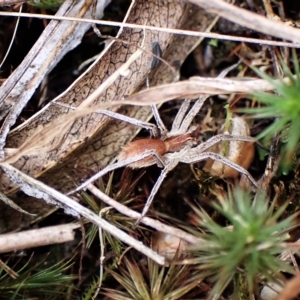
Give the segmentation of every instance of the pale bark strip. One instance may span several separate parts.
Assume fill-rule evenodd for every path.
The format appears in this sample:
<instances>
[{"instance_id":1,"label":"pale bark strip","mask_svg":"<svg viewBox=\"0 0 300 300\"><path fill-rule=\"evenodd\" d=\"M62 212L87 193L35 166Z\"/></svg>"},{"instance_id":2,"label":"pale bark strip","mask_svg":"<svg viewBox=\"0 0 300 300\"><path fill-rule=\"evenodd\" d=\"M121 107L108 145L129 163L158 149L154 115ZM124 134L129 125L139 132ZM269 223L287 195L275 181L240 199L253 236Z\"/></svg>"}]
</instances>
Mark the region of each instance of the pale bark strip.
<instances>
[{"instance_id":1,"label":"pale bark strip","mask_svg":"<svg viewBox=\"0 0 300 300\"><path fill-rule=\"evenodd\" d=\"M30 230L14 233L4 234L0 235L0 253L4 253L13 251L17 251L30 248L68 242L74 240L74 229L80 228L80 224L63 224L65 225L60 225L42 228Z\"/></svg>"},{"instance_id":2,"label":"pale bark strip","mask_svg":"<svg viewBox=\"0 0 300 300\"><path fill-rule=\"evenodd\" d=\"M37 180L32 178L13 167L13 166L1 163L1 166L12 181L17 184L23 192L36 198L42 199L48 203L53 203L55 200L65 207L65 213L75 216L80 215L93 223L123 242L131 246L145 255L162 265L166 264L165 258L159 255L151 249L147 247L141 242L135 239L123 231L101 218L93 212L70 198L50 187Z\"/></svg>"}]
</instances>

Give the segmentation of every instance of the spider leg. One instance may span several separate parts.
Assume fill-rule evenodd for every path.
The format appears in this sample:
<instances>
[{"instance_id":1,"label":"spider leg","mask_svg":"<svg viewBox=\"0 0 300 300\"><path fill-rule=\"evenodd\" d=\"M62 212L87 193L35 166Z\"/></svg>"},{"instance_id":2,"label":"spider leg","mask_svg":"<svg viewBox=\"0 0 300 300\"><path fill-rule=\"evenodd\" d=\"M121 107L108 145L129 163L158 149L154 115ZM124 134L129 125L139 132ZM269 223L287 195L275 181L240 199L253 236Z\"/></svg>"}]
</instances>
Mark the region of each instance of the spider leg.
<instances>
[{"instance_id":1,"label":"spider leg","mask_svg":"<svg viewBox=\"0 0 300 300\"><path fill-rule=\"evenodd\" d=\"M179 133L183 133L187 132L192 122L195 117L199 112L203 105L205 101L209 96L207 96L203 95L205 96L200 96L196 101L186 116L183 120L181 124L179 129Z\"/></svg>"},{"instance_id":2,"label":"spider leg","mask_svg":"<svg viewBox=\"0 0 300 300\"><path fill-rule=\"evenodd\" d=\"M97 113L102 114L121 121L140 127L144 128L150 131L150 132L153 137L157 137L158 135L158 130L156 125L146 122L141 121L137 119L126 116L109 110L99 110L94 112ZM74 110L76 107L75 107L58 102L53 102L53 105L61 106L70 109Z\"/></svg>"},{"instance_id":3,"label":"spider leg","mask_svg":"<svg viewBox=\"0 0 300 300\"><path fill-rule=\"evenodd\" d=\"M173 122L171 131L169 134L174 132L173 136L174 134L175 136L176 132L179 132L180 127L183 120L190 106L191 99L188 99L188 98L184 100L179 109L177 113Z\"/></svg>"},{"instance_id":4,"label":"spider leg","mask_svg":"<svg viewBox=\"0 0 300 300\"><path fill-rule=\"evenodd\" d=\"M180 160L181 162L188 163L195 163L209 158L215 160L219 161L224 164L236 170L242 174L244 174L253 185L257 188L257 184L255 180L247 170L235 163L226 158L221 155L211 152L199 152L197 148L193 148L189 150L188 155L182 156Z\"/></svg>"},{"instance_id":5,"label":"spider leg","mask_svg":"<svg viewBox=\"0 0 300 300\"><path fill-rule=\"evenodd\" d=\"M75 189L69 192L67 195L69 195L79 191L83 189L88 185L96 180L100 178L109 172L110 172L118 168L120 168L148 157L151 156L156 157L154 158L158 160L156 161L164 167L164 163L162 159L156 152L157 151L149 150L143 153L129 158L125 160L119 161L110 165L109 165L102 170L98 172L83 183L80 185Z\"/></svg>"},{"instance_id":6,"label":"spider leg","mask_svg":"<svg viewBox=\"0 0 300 300\"><path fill-rule=\"evenodd\" d=\"M207 141L200 144L196 147L192 149L194 150L195 148L197 152L200 153L210 148L216 144L222 141L238 141L253 142L251 143L256 142L256 139L252 137L246 136L242 136L226 134L221 134L214 136L207 140Z\"/></svg>"},{"instance_id":7,"label":"spider leg","mask_svg":"<svg viewBox=\"0 0 300 300\"><path fill-rule=\"evenodd\" d=\"M179 116L181 117L180 122L176 123L176 127L174 126L173 126L171 131L173 135L179 133L177 134L182 134L187 132L193 120L198 113L202 107L204 103L209 96L205 95L201 95L198 99L194 104L183 120L183 117L186 112L186 109L183 114L181 111L181 107L180 109L177 114L177 115L182 114L182 115ZM218 78L224 78L228 73L229 72L235 68L240 64L241 60L239 62L227 68L220 73L217 77ZM185 101L182 105L182 106L185 105ZM175 121L177 117L178 116L176 116Z\"/></svg>"},{"instance_id":8,"label":"spider leg","mask_svg":"<svg viewBox=\"0 0 300 300\"><path fill-rule=\"evenodd\" d=\"M151 105L152 112L156 122L158 128L159 128L161 136L166 138L168 131L163 122L161 118L158 110L156 105Z\"/></svg>"},{"instance_id":9,"label":"spider leg","mask_svg":"<svg viewBox=\"0 0 300 300\"><path fill-rule=\"evenodd\" d=\"M96 112L99 113L100 113L118 120L120 120L133 125L144 128L150 131L151 136L156 137L158 137L158 128L156 125L146 122L141 121L137 119L133 118L108 110L100 110Z\"/></svg>"},{"instance_id":10,"label":"spider leg","mask_svg":"<svg viewBox=\"0 0 300 300\"><path fill-rule=\"evenodd\" d=\"M165 164L164 160L160 154L155 150L150 150L146 152L150 153L146 156L149 157L147 156L152 156L155 160L158 167L163 168L165 167ZM155 164L154 162L153 164Z\"/></svg>"},{"instance_id":11,"label":"spider leg","mask_svg":"<svg viewBox=\"0 0 300 300\"><path fill-rule=\"evenodd\" d=\"M136 221L134 225L135 226L136 226L140 223L141 219L145 216L148 211L157 192L168 173L176 167L179 161L176 159L169 161L165 166L158 178L155 184L152 189L150 194L144 207L140 217Z\"/></svg>"}]
</instances>

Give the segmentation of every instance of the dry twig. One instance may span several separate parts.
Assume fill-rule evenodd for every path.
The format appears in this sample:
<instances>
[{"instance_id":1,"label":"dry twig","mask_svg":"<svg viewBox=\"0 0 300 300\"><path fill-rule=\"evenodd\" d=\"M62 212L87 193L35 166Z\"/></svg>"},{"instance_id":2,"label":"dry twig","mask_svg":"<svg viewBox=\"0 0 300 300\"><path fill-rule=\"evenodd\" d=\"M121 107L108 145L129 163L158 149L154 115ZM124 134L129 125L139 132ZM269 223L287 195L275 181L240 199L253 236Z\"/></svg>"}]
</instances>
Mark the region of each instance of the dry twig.
<instances>
[{"instance_id":1,"label":"dry twig","mask_svg":"<svg viewBox=\"0 0 300 300\"><path fill-rule=\"evenodd\" d=\"M2 253L21 250L36 247L55 244L68 242L74 240L74 229L80 228L80 224L63 224L65 225L60 225L42 228L25 231L15 233L11 233L5 234L0 235L0 253Z\"/></svg>"}]
</instances>

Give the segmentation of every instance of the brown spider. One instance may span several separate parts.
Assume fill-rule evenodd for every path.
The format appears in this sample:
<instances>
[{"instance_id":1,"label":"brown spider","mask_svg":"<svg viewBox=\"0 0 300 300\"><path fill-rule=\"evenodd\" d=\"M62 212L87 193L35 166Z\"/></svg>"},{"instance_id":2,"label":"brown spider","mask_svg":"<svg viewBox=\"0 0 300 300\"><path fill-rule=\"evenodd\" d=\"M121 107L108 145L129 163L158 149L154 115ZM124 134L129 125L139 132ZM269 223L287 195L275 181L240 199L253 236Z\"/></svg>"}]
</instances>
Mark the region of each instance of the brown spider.
<instances>
[{"instance_id":1,"label":"brown spider","mask_svg":"<svg viewBox=\"0 0 300 300\"><path fill-rule=\"evenodd\" d=\"M208 149L221 141L236 141L255 142L254 138L246 136L237 136L226 134L220 134L213 137L201 144L197 145L191 134L192 130L188 130L193 119L202 106L207 97L200 97L194 104L187 114L190 104L190 100L185 100L180 108L174 121L170 132L167 131L159 116L156 106L152 106L153 113L161 133L161 138L147 138L134 141L125 146L118 157L118 162L108 166L93 176L71 193L77 192L105 174L115 169L126 166L133 168L138 168L145 167L156 164L163 169L154 186L147 200L140 218L136 223L146 214L151 204L153 199L164 179L170 171L176 167L179 162L192 164L209 158L220 162L236 170L247 177L255 187L256 183L247 170L224 157L218 154L208 151ZM155 132L152 124L145 123L109 112L105 111L98 112L103 113L136 125L145 127Z\"/></svg>"}]
</instances>

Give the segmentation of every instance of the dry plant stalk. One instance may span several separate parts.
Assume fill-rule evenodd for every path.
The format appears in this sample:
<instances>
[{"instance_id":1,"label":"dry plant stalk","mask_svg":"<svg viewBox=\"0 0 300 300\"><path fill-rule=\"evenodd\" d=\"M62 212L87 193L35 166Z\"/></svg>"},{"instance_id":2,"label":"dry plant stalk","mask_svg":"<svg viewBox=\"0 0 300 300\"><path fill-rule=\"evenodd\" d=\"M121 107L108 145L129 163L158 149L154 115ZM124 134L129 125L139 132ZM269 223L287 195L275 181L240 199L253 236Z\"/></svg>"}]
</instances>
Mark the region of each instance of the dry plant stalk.
<instances>
[{"instance_id":1,"label":"dry plant stalk","mask_svg":"<svg viewBox=\"0 0 300 300\"><path fill-rule=\"evenodd\" d=\"M17 251L30 248L42 246L55 244L68 242L74 240L74 229L80 228L80 224L64 224L60 225L31 230L14 233L4 234L0 235L0 253L4 253L13 251Z\"/></svg>"},{"instance_id":2,"label":"dry plant stalk","mask_svg":"<svg viewBox=\"0 0 300 300\"><path fill-rule=\"evenodd\" d=\"M12 269L5 263L1 260L0 261L0 268L4 270L11 278L15 279L19 277L19 274L17 273Z\"/></svg>"},{"instance_id":3,"label":"dry plant stalk","mask_svg":"<svg viewBox=\"0 0 300 300\"><path fill-rule=\"evenodd\" d=\"M133 95L119 102L125 105L141 105L160 104L174 99L188 97L194 98L200 94L215 95L221 94L240 93L248 94L250 93L262 91L273 91L275 87L265 80L261 79L249 79L246 81L235 79L224 78L192 77L188 80L163 85L144 90ZM108 105L102 105L96 109L103 109L115 104L117 102L112 102ZM289 78L283 78L284 82L289 82Z\"/></svg>"},{"instance_id":4,"label":"dry plant stalk","mask_svg":"<svg viewBox=\"0 0 300 300\"><path fill-rule=\"evenodd\" d=\"M164 224L157 220L152 219L148 217L141 218L142 215L111 198L91 184L86 187L91 193L109 206L112 207L121 213L129 217L137 220L141 219L141 223L142 223L158 231L168 234L168 233L181 239L191 244L201 243L203 240L188 233L180 229Z\"/></svg>"},{"instance_id":5,"label":"dry plant stalk","mask_svg":"<svg viewBox=\"0 0 300 300\"><path fill-rule=\"evenodd\" d=\"M263 45L275 46L290 47L298 47L297 43L277 41L265 39L250 38L246 37L203 32L188 30L165 28L155 26L132 24L127 23L124 27L131 28L148 30L168 33L172 34L192 36L202 38L209 38L221 40L237 41L238 42L253 43ZM46 15L44 13L43 18L53 20L63 20L83 22L96 24L110 26L122 26L123 24L119 22L109 21L104 21L85 19L81 19L70 17L65 17ZM0 16L10 16L32 18L40 18L41 16L37 14L29 13L18 13L14 12L10 13L4 12L0 12ZM257 19L255 14L246 16L247 27L252 28L251 18ZM277 25L282 22L275 21L271 21L271 25ZM299 40L299 31L295 31L296 39ZM269 20L267 18L263 19L258 14L259 21ZM247 14L248 10L242 9L242 13ZM281 30L282 26L279 31L280 36L284 34ZM271 30L276 38L277 34L272 30ZM234 6L233 6L233 10L240 9ZM231 22L230 16L231 15L227 15L227 17ZM268 29L265 31L268 32ZM270 24L269 22L268 28ZM292 23L289 25L293 25Z\"/></svg>"},{"instance_id":6,"label":"dry plant stalk","mask_svg":"<svg viewBox=\"0 0 300 300\"><path fill-rule=\"evenodd\" d=\"M300 43L300 29L292 28L288 26L284 26L281 22L270 20L265 17L261 16L257 14L228 3L222 0L213 0L209 1L203 0L188 0L192 3L201 7L205 9L210 13L214 13L239 25L244 26L253 30L286 40L287 39L292 41L298 44Z\"/></svg>"}]
</instances>

